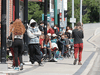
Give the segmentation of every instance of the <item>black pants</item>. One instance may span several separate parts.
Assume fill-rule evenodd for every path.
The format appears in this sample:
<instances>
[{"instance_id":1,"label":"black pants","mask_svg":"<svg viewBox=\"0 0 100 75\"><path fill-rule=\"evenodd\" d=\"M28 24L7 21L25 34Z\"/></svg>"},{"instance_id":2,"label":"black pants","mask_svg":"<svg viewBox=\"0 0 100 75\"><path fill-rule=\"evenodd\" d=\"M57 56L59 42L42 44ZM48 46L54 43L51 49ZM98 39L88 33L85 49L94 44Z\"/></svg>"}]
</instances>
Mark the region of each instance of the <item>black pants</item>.
<instances>
[{"instance_id":1,"label":"black pants","mask_svg":"<svg viewBox=\"0 0 100 75\"><path fill-rule=\"evenodd\" d=\"M15 66L18 67L18 56L21 64L22 62L22 52L23 44L23 40L21 39L14 39L13 48L14 46L14 52L15 62Z\"/></svg>"},{"instance_id":2,"label":"black pants","mask_svg":"<svg viewBox=\"0 0 100 75\"><path fill-rule=\"evenodd\" d=\"M41 60L42 56L41 58L40 45L38 44L29 44L29 47L30 59L31 62L33 65L36 60L38 63L41 63Z\"/></svg>"},{"instance_id":3,"label":"black pants","mask_svg":"<svg viewBox=\"0 0 100 75\"><path fill-rule=\"evenodd\" d=\"M51 59L51 49L48 49L44 48L43 51L46 56L45 55L45 60L47 58L47 54L48 54L48 58Z\"/></svg>"}]
</instances>

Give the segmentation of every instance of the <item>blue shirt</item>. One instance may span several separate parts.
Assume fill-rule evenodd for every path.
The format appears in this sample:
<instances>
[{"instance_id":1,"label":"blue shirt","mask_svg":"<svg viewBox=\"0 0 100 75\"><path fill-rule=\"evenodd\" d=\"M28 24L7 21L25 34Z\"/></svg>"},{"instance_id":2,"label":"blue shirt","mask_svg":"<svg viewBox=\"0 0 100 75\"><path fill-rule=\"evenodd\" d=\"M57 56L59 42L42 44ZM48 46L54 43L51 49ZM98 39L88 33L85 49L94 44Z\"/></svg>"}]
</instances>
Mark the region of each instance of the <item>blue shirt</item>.
<instances>
[{"instance_id":1,"label":"blue shirt","mask_svg":"<svg viewBox=\"0 0 100 75\"><path fill-rule=\"evenodd\" d=\"M57 43L57 39L53 39L52 38L51 43Z\"/></svg>"}]
</instances>

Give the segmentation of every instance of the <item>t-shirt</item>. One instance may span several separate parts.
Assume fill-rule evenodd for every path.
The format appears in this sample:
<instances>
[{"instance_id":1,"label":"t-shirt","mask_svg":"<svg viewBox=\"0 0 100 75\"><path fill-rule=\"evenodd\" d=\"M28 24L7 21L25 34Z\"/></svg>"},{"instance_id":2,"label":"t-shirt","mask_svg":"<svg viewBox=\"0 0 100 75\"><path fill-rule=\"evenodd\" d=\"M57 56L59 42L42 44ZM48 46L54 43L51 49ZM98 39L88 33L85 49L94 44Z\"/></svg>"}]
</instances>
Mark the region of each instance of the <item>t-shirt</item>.
<instances>
[{"instance_id":1,"label":"t-shirt","mask_svg":"<svg viewBox=\"0 0 100 75\"><path fill-rule=\"evenodd\" d=\"M40 37L40 46L44 40L45 39L41 39Z\"/></svg>"},{"instance_id":2,"label":"t-shirt","mask_svg":"<svg viewBox=\"0 0 100 75\"><path fill-rule=\"evenodd\" d=\"M39 27L40 31L44 31L44 27L40 25Z\"/></svg>"},{"instance_id":3,"label":"t-shirt","mask_svg":"<svg viewBox=\"0 0 100 75\"><path fill-rule=\"evenodd\" d=\"M52 38L51 43L57 43L57 39L53 39Z\"/></svg>"},{"instance_id":4,"label":"t-shirt","mask_svg":"<svg viewBox=\"0 0 100 75\"><path fill-rule=\"evenodd\" d=\"M72 30L68 30L69 33L72 34Z\"/></svg>"},{"instance_id":5,"label":"t-shirt","mask_svg":"<svg viewBox=\"0 0 100 75\"><path fill-rule=\"evenodd\" d=\"M69 32L65 32L65 36L66 34L69 40L71 36Z\"/></svg>"},{"instance_id":6,"label":"t-shirt","mask_svg":"<svg viewBox=\"0 0 100 75\"><path fill-rule=\"evenodd\" d=\"M83 31L82 30L74 29L72 32L72 38L74 38L74 44L84 43L83 42L83 40L82 40L84 37Z\"/></svg>"},{"instance_id":7,"label":"t-shirt","mask_svg":"<svg viewBox=\"0 0 100 75\"><path fill-rule=\"evenodd\" d=\"M51 27L48 31L47 29L47 33L51 33L51 35L54 34L54 31Z\"/></svg>"}]
</instances>

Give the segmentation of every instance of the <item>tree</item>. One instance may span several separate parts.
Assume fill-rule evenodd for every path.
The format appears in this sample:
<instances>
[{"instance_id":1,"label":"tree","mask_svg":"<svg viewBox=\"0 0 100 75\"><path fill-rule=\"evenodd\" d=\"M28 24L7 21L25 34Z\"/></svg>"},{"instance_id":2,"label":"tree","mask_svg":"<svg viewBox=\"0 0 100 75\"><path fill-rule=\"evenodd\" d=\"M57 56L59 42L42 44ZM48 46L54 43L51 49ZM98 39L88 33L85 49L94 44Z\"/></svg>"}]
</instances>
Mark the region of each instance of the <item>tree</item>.
<instances>
[{"instance_id":1,"label":"tree","mask_svg":"<svg viewBox=\"0 0 100 75\"><path fill-rule=\"evenodd\" d=\"M99 22L99 14L100 8L100 4L99 0L83 0L83 5L88 7L87 8L86 11L87 9L87 13L86 14L81 17L83 17L82 21L84 22L82 23L88 23ZM80 0L75 0L74 6L75 8L75 12L74 16L75 16L77 22L81 21L80 20ZM68 0L68 12L69 10L68 15L67 19L68 17L68 25L71 26L70 19L72 16L72 0Z\"/></svg>"},{"instance_id":2,"label":"tree","mask_svg":"<svg viewBox=\"0 0 100 75\"><path fill-rule=\"evenodd\" d=\"M28 20L30 20L32 18L38 22L36 23L40 23L40 22L42 19L42 15L44 12L44 3L42 2L28 2ZM50 13L49 10L49 0L48 1L48 11L47 9L48 13Z\"/></svg>"},{"instance_id":3,"label":"tree","mask_svg":"<svg viewBox=\"0 0 100 75\"><path fill-rule=\"evenodd\" d=\"M37 23L39 23L42 19L43 10L40 10L40 8L39 4L38 4L35 2L28 2L28 20L32 19L31 18L35 20L36 20Z\"/></svg>"}]
</instances>

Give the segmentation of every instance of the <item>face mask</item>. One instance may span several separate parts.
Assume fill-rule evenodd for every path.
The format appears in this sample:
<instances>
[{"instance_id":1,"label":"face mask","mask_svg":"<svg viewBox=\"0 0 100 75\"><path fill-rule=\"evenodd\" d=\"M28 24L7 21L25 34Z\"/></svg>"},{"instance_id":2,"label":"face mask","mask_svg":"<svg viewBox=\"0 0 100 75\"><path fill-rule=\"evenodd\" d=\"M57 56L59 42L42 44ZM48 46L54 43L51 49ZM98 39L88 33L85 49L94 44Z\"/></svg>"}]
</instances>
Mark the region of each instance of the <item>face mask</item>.
<instances>
[{"instance_id":1,"label":"face mask","mask_svg":"<svg viewBox=\"0 0 100 75\"><path fill-rule=\"evenodd\" d=\"M57 27L54 27L55 30Z\"/></svg>"},{"instance_id":2,"label":"face mask","mask_svg":"<svg viewBox=\"0 0 100 75\"><path fill-rule=\"evenodd\" d=\"M40 25L43 26L44 26L44 24Z\"/></svg>"},{"instance_id":3,"label":"face mask","mask_svg":"<svg viewBox=\"0 0 100 75\"><path fill-rule=\"evenodd\" d=\"M35 27L36 25L36 23L32 23L31 26L31 27Z\"/></svg>"}]
</instances>

